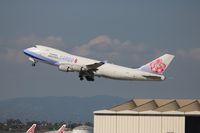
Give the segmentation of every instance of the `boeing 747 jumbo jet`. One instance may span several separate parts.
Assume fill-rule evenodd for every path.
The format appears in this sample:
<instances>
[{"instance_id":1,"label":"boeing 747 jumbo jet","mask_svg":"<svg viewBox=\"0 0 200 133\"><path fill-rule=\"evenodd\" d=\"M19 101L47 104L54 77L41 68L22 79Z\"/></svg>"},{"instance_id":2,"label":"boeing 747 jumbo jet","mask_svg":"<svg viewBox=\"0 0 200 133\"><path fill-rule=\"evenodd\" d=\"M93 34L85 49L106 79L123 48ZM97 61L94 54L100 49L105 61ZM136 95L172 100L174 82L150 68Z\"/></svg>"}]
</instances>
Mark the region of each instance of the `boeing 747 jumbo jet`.
<instances>
[{"instance_id":1,"label":"boeing 747 jumbo jet","mask_svg":"<svg viewBox=\"0 0 200 133\"><path fill-rule=\"evenodd\" d=\"M88 81L94 81L94 76L100 77L104 77L113 79L122 80L143 80L160 81L165 80L165 76L163 74L164 72L167 68L174 57L174 55L166 54L158 58L147 64L135 69L108 63L105 61L99 61L74 55L49 47L38 45L34 47L28 48L24 50L24 53L28 56L30 61L32 62L32 66L35 66L38 61L39 61L56 66L57 66L60 71L69 72L78 72L80 80L83 80L84 78Z\"/></svg>"}]
</instances>

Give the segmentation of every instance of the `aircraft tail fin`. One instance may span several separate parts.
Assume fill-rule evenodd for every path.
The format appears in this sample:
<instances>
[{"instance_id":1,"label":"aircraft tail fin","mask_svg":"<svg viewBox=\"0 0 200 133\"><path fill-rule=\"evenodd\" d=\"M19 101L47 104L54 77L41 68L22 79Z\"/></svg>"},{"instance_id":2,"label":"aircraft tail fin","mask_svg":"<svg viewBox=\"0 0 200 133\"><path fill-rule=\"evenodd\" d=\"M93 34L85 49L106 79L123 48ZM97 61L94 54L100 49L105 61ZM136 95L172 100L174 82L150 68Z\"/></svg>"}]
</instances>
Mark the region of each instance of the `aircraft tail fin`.
<instances>
[{"instance_id":1,"label":"aircraft tail fin","mask_svg":"<svg viewBox=\"0 0 200 133\"><path fill-rule=\"evenodd\" d=\"M156 59L151 62L150 62L147 64L140 67L139 70L141 70L146 72L155 73L153 74L158 74L162 75L169 65L175 56L170 54L164 54L164 55Z\"/></svg>"},{"instance_id":2,"label":"aircraft tail fin","mask_svg":"<svg viewBox=\"0 0 200 133\"><path fill-rule=\"evenodd\" d=\"M63 125L62 125L60 129L59 129L57 133L64 133L64 130L66 126L65 124Z\"/></svg>"},{"instance_id":3,"label":"aircraft tail fin","mask_svg":"<svg viewBox=\"0 0 200 133\"><path fill-rule=\"evenodd\" d=\"M34 133L35 131L36 124L34 124L25 132L28 133Z\"/></svg>"}]
</instances>

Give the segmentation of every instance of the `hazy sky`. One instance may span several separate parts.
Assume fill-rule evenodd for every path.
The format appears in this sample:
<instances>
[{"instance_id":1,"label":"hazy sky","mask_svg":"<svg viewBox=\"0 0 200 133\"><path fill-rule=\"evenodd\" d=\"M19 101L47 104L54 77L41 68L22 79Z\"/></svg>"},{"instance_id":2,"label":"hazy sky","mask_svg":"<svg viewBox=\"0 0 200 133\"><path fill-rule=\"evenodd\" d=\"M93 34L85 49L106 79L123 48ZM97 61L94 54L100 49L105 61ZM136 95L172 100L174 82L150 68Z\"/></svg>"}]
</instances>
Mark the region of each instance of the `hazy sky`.
<instances>
[{"instance_id":1,"label":"hazy sky","mask_svg":"<svg viewBox=\"0 0 200 133\"><path fill-rule=\"evenodd\" d=\"M97 1L91 0L20 0L1 0L0 5L0 99L6 99L18 97L64 96L82 96L80 97L99 95L109 95L127 98L200 98L200 7L200 0L153 0L149 1L137 0L125 0L121 1L117 0L101 0ZM138 67L167 52L176 55L175 59L166 72L167 80L162 82L124 81L120 81L101 78L96 78L94 82L79 81L78 73L66 73L58 71L56 67L47 65L39 62L35 68L31 67L30 63L27 58L23 53L23 49L33 46L36 43L53 47L75 54L84 56L100 60L107 60L113 63L130 67Z\"/></svg>"}]
</instances>

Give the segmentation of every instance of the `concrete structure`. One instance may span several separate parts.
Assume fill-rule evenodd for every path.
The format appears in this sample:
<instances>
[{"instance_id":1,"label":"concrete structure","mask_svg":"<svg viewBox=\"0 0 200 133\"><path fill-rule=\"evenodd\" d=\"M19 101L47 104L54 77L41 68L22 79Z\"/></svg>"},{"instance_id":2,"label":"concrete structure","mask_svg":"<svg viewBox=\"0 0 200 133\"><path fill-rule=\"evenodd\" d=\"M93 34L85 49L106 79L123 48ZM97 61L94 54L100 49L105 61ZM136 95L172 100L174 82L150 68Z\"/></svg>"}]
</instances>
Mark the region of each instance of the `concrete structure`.
<instances>
[{"instance_id":1,"label":"concrete structure","mask_svg":"<svg viewBox=\"0 0 200 133\"><path fill-rule=\"evenodd\" d=\"M71 131L69 131L70 129L65 128L65 129L64 133L93 133L93 127L88 126L84 125L76 127ZM56 130L54 131L49 131L44 133L58 133L58 131Z\"/></svg>"},{"instance_id":2,"label":"concrete structure","mask_svg":"<svg viewBox=\"0 0 200 133\"><path fill-rule=\"evenodd\" d=\"M93 133L93 127L88 126L84 125L83 126L79 126L75 128L74 128L72 133Z\"/></svg>"},{"instance_id":3,"label":"concrete structure","mask_svg":"<svg viewBox=\"0 0 200 133\"><path fill-rule=\"evenodd\" d=\"M58 131L56 130L54 131L48 131L43 133L58 133ZM72 133L72 131L64 131L64 133Z\"/></svg>"},{"instance_id":4,"label":"concrete structure","mask_svg":"<svg viewBox=\"0 0 200 133\"><path fill-rule=\"evenodd\" d=\"M134 99L106 110L100 110L94 112L94 133L200 133L200 100L186 100L178 99L180 100L168 99L153 99L155 100L147 99Z\"/></svg>"},{"instance_id":5,"label":"concrete structure","mask_svg":"<svg viewBox=\"0 0 200 133\"><path fill-rule=\"evenodd\" d=\"M58 131L56 130L54 131L48 131L43 133L58 133ZM72 131L64 131L64 133L72 133Z\"/></svg>"}]
</instances>

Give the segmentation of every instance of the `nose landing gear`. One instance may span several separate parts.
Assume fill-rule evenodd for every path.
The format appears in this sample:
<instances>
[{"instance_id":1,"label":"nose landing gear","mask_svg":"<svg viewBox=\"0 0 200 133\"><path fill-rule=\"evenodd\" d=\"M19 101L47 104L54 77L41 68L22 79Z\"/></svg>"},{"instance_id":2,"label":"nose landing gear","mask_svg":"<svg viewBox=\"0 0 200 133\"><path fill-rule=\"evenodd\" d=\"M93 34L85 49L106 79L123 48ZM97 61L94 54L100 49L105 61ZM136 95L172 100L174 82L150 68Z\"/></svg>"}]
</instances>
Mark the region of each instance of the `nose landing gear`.
<instances>
[{"instance_id":1,"label":"nose landing gear","mask_svg":"<svg viewBox=\"0 0 200 133\"><path fill-rule=\"evenodd\" d=\"M32 66L35 67L36 63L32 63Z\"/></svg>"},{"instance_id":2,"label":"nose landing gear","mask_svg":"<svg viewBox=\"0 0 200 133\"><path fill-rule=\"evenodd\" d=\"M35 67L35 66L38 61L30 57L29 56L29 61L33 62L32 63L32 66Z\"/></svg>"}]
</instances>

